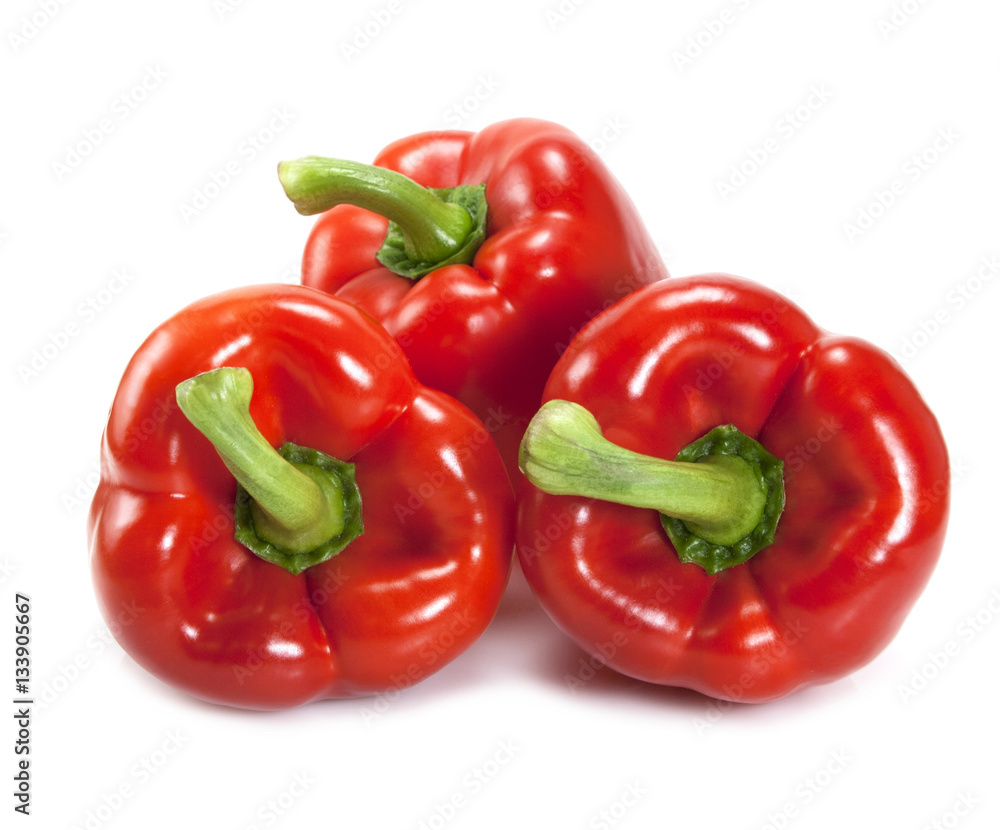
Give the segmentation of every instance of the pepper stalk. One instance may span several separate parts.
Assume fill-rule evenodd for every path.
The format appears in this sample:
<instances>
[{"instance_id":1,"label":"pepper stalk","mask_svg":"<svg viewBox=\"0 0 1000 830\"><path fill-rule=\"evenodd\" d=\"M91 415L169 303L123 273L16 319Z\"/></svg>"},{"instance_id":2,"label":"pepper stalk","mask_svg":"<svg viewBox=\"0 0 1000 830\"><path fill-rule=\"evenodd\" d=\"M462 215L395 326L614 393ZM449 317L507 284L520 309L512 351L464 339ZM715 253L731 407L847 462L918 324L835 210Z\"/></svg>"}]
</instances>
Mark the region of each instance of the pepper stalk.
<instances>
[{"instance_id":1,"label":"pepper stalk","mask_svg":"<svg viewBox=\"0 0 1000 830\"><path fill-rule=\"evenodd\" d=\"M301 215L311 215L325 211L339 204L352 204L390 219L389 231L376 259L395 273L414 280L446 265L471 263L486 234L487 207L484 184L464 185L448 188L426 188L402 174L385 168L344 160L313 156L278 163L278 177L286 194Z\"/></svg>"},{"instance_id":2,"label":"pepper stalk","mask_svg":"<svg viewBox=\"0 0 1000 830\"><path fill-rule=\"evenodd\" d=\"M276 449L269 444L254 423L248 411L253 391L253 377L246 368L223 367L189 378L176 386L176 400L185 417L209 440L238 483L235 516L236 523L235 538L260 557L296 574L337 554L363 532L360 492L355 481L354 466L315 450L288 443Z\"/></svg>"},{"instance_id":3,"label":"pepper stalk","mask_svg":"<svg viewBox=\"0 0 1000 830\"><path fill-rule=\"evenodd\" d=\"M527 478L538 488L550 494L583 496L657 511L681 561L696 563L711 575L744 562L771 543L784 504L783 463L733 425L719 426L680 451L674 461L636 453L606 440L595 417L581 405L557 398L544 404L527 427L519 452L519 466Z\"/></svg>"}]
</instances>

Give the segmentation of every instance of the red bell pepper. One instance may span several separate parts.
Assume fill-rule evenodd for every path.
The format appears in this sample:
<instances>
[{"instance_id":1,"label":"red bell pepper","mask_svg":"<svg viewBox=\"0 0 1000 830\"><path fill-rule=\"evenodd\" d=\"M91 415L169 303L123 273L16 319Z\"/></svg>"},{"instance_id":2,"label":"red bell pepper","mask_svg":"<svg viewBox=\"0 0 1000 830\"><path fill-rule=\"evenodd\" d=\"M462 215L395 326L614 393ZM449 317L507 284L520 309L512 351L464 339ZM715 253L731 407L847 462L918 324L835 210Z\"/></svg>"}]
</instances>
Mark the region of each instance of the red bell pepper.
<instances>
[{"instance_id":1,"label":"red bell pepper","mask_svg":"<svg viewBox=\"0 0 1000 830\"><path fill-rule=\"evenodd\" d=\"M419 379L465 402L491 429L510 472L515 478L517 450L523 431L538 406L544 384L561 351L585 322L632 290L667 276L666 268L627 194L585 142L563 127L539 120L515 119L495 124L478 133L437 130L398 140L379 153L373 166L313 157L279 164L280 181L301 214L324 212L307 240L302 265L302 282L356 303L377 318L403 347Z\"/></svg>"},{"instance_id":2,"label":"red bell pepper","mask_svg":"<svg viewBox=\"0 0 1000 830\"><path fill-rule=\"evenodd\" d=\"M687 687L721 699L759 703L844 676L873 659L893 638L930 577L943 545L948 509L949 466L945 444L935 418L899 365L872 344L824 332L788 300L761 286L724 275L670 280L639 290L600 316L579 334L557 365L544 392L545 403L525 434L520 460L528 480L519 489L518 556L527 580L554 621L584 649L624 674L656 683Z\"/></svg>"},{"instance_id":3,"label":"red bell pepper","mask_svg":"<svg viewBox=\"0 0 1000 830\"><path fill-rule=\"evenodd\" d=\"M256 709L284 708L320 699L371 694L405 687L437 671L468 647L489 625L506 584L513 544L513 495L498 453L482 424L459 402L416 381L397 343L368 316L347 303L303 286L261 286L230 291L195 303L164 323L145 341L129 364L115 398L102 444L102 473L89 518L93 574L101 611L109 622L132 608L129 625L114 627L118 641L135 660L161 679L209 701Z\"/></svg>"}]
</instances>

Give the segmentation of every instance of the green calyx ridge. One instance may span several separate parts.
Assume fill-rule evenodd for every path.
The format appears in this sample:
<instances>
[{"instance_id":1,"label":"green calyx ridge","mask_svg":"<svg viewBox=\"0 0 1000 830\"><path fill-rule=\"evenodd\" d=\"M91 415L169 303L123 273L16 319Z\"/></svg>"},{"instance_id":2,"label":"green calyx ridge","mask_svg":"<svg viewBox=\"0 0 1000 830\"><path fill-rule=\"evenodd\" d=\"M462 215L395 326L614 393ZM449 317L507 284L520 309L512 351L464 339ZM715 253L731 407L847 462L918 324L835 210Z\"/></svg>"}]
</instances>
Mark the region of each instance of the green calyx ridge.
<instances>
[{"instance_id":1,"label":"green calyx ridge","mask_svg":"<svg viewBox=\"0 0 1000 830\"><path fill-rule=\"evenodd\" d=\"M287 549L263 537L257 527L263 518L255 507L256 503L242 484L238 484L235 505L235 527L234 538L259 557L283 568L296 576L311 566L327 561L341 552L355 539L363 534L361 494L356 481L354 464L341 461L320 451L287 442L277 449L279 455L319 484L326 492L339 493L342 506L343 526L339 533L309 551L295 551Z\"/></svg>"},{"instance_id":2,"label":"green calyx ridge","mask_svg":"<svg viewBox=\"0 0 1000 830\"><path fill-rule=\"evenodd\" d=\"M376 256L377 260L394 273L412 280L417 280L435 270L450 265L472 263L476 254L486 237L487 215L488 211L485 195L485 184L473 185L461 185L449 188L427 188L429 192L447 204L455 204L467 211L472 221L472 225L462 245L447 257L437 260L425 260L417 258L408 251L407 237L402 228L396 221L390 221L385 241Z\"/></svg>"},{"instance_id":3,"label":"green calyx ridge","mask_svg":"<svg viewBox=\"0 0 1000 830\"><path fill-rule=\"evenodd\" d=\"M747 463L753 474L764 497L757 522L752 530L730 544L713 542L699 535L697 525L660 513L661 522L681 561L699 564L710 576L747 561L759 551L773 542L777 525L785 504L785 491L783 479L783 461L772 455L758 442L730 424L717 427L682 449L675 458L677 462L700 463L719 457L737 458Z\"/></svg>"}]
</instances>

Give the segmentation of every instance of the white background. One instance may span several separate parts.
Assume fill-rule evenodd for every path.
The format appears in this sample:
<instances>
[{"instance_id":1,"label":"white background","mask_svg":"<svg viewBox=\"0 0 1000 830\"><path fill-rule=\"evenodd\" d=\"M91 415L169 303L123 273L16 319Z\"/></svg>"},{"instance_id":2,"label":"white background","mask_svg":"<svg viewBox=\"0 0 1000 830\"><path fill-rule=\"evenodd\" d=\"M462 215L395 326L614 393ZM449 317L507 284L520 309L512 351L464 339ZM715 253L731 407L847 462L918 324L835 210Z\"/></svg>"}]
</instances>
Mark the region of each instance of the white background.
<instances>
[{"instance_id":1,"label":"white background","mask_svg":"<svg viewBox=\"0 0 1000 830\"><path fill-rule=\"evenodd\" d=\"M106 0L8 0L1 11L0 272L3 276L4 430L1 664L13 699L14 592L31 595L33 623L32 815L3 826L157 828L187 826L408 828L591 827L996 828L1000 823L997 694L1000 635L1000 559L991 523L996 515L996 325L1000 288L988 263L999 255L1000 7L992 0L838 2L715 0L668 4L622 0L480 3L440 0L347 3L188 0L156 4ZM146 675L111 641L93 600L84 530L105 418L122 369L149 330L199 296L245 283L293 281L310 224L286 203L274 173L277 160L315 153L367 161L395 137L439 127L472 129L521 114L559 121L593 142L633 196L675 276L726 270L785 291L827 329L864 336L899 356L943 424L954 465L952 521L940 566L900 634L879 658L851 678L761 707L726 707L692 694L650 687L603 672L572 689L566 678L590 678L581 654L558 633L516 579L491 630L460 661L392 700L335 701L271 715L199 704ZM184 210L231 161L240 171L195 216ZM15 769L13 721L8 715L0 759L7 794ZM32 357L72 328L75 334L31 375ZM770 141L763 166L750 161Z\"/></svg>"}]
</instances>

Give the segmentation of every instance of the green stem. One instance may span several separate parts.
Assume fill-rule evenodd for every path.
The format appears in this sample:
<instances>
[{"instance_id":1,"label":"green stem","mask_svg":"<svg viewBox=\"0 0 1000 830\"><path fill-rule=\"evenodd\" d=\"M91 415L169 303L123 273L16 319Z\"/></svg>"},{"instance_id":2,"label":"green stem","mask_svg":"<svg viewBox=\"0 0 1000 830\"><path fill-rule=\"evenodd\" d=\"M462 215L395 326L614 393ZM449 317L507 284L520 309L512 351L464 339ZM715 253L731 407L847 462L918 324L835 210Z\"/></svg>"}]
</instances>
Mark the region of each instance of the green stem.
<instances>
[{"instance_id":1,"label":"green stem","mask_svg":"<svg viewBox=\"0 0 1000 830\"><path fill-rule=\"evenodd\" d=\"M192 377L176 386L176 399L184 415L211 443L230 472L249 496L249 529L242 529L270 553L263 553L241 537L239 497L237 501L237 537L260 555L295 573L338 552L360 533L360 497L353 479L353 467L314 451L285 444L280 452L271 446L260 432L248 412L254 384L250 372L243 368L224 367Z\"/></svg>"},{"instance_id":2,"label":"green stem","mask_svg":"<svg viewBox=\"0 0 1000 830\"><path fill-rule=\"evenodd\" d=\"M424 187L400 173L383 168L349 161L314 156L278 163L278 176L286 194L301 215L317 214L339 204L353 204L388 218L400 236L399 245L404 263L380 261L404 276L416 278L412 272L417 264L425 268L424 273L446 264L470 262L483 237L486 211L483 185L478 185L436 190Z\"/></svg>"},{"instance_id":3,"label":"green stem","mask_svg":"<svg viewBox=\"0 0 1000 830\"><path fill-rule=\"evenodd\" d=\"M684 561L695 561L711 573L744 561L770 542L784 501L780 462L749 437L730 426L720 427L685 449L672 461L634 452L607 441L593 415L579 404L557 399L546 403L530 422L520 447L519 464L526 477L538 488L551 494L583 496L661 512L664 525ZM674 535L687 537L681 550Z\"/></svg>"}]
</instances>

